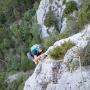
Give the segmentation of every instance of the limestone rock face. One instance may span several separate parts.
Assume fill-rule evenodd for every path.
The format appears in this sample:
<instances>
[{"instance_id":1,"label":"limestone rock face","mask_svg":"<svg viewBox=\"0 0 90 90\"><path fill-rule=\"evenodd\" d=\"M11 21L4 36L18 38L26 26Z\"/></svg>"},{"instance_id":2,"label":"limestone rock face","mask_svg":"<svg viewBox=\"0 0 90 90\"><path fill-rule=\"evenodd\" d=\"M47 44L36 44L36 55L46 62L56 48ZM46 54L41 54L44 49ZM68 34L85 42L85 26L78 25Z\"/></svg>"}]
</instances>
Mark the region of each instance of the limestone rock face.
<instances>
[{"instance_id":1,"label":"limestone rock face","mask_svg":"<svg viewBox=\"0 0 90 90\"><path fill-rule=\"evenodd\" d=\"M58 83L56 84L52 84L52 83L48 85L47 89L45 90L89 90L90 88L90 66L86 67L83 67L82 69L82 73L80 68L79 68L75 71L71 73L69 72L64 72L61 77L58 81Z\"/></svg>"},{"instance_id":2,"label":"limestone rock face","mask_svg":"<svg viewBox=\"0 0 90 90\"><path fill-rule=\"evenodd\" d=\"M58 19L58 24L59 28L61 28L62 20L63 11L65 7L65 5L63 5L63 1L65 0L41 0L39 7L36 14L37 14L37 19L38 23L41 27L41 31L42 37L44 37L48 36L47 29L47 28L44 24L45 17L47 13L47 11L48 13L50 6L55 15Z\"/></svg>"},{"instance_id":3,"label":"limestone rock face","mask_svg":"<svg viewBox=\"0 0 90 90\"><path fill-rule=\"evenodd\" d=\"M51 7L51 9L55 15L58 20L57 22L59 22L57 24L58 28L61 33L65 31L67 27L71 27L69 26L71 25L67 26L66 22L67 20L66 16L65 18L63 14L63 13L66 6L65 2L64 4L65 0L41 0L40 4L36 13L37 17L37 21L41 28L40 27L41 31L42 38L49 36L48 31L47 33L47 28L48 30L51 28L46 27L44 24L45 17L48 12L50 7ZM76 2L78 7L80 7L82 5L83 1L84 0L71 0ZM72 1L70 0L66 0L66 2Z\"/></svg>"},{"instance_id":4,"label":"limestone rock face","mask_svg":"<svg viewBox=\"0 0 90 90\"><path fill-rule=\"evenodd\" d=\"M48 11L49 5L49 0L41 0L39 7L36 13L37 15L37 21L38 23L41 27L41 34L43 37L47 37L48 36L47 29L44 24L44 22L45 16Z\"/></svg>"},{"instance_id":5,"label":"limestone rock face","mask_svg":"<svg viewBox=\"0 0 90 90\"><path fill-rule=\"evenodd\" d=\"M82 59L83 57L79 55L82 55L83 51L86 46L88 42L88 38L90 37L90 25L87 25L84 30L81 30L83 31L72 36L65 39L60 40L54 43L54 45L50 47L49 48L45 53L46 55L47 53L47 57L38 64L34 72L30 78L29 76L29 78L25 83L24 90L90 90L90 66L82 66L82 68L79 62L81 57ZM57 46L59 46L65 42L65 41L69 41L69 40L75 43L76 45L68 50L63 58L65 59L61 60L55 60L51 58L48 56L48 52Z\"/></svg>"}]
</instances>

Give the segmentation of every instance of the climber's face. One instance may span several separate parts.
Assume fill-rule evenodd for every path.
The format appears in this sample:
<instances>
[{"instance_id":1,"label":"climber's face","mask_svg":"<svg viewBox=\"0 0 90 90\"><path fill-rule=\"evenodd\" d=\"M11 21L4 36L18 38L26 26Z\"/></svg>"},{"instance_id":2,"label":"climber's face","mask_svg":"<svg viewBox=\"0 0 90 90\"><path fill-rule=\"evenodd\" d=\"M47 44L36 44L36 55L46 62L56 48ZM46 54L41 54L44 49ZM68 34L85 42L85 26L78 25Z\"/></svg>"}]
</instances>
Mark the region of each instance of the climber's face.
<instances>
[{"instance_id":1,"label":"climber's face","mask_svg":"<svg viewBox=\"0 0 90 90\"><path fill-rule=\"evenodd\" d=\"M42 53L43 51L43 49L41 48L39 48L39 53Z\"/></svg>"}]
</instances>

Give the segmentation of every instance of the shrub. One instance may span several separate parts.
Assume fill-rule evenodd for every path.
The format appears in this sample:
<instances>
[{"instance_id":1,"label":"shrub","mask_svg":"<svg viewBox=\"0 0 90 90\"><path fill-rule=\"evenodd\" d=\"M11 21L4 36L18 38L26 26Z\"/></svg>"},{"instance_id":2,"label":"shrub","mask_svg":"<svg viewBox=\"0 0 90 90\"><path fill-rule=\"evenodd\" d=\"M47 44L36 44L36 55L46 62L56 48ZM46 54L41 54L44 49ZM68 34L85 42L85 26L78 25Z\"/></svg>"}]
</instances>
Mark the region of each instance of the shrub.
<instances>
[{"instance_id":1,"label":"shrub","mask_svg":"<svg viewBox=\"0 0 90 90\"><path fill-rule=\"evenodd\" d=\"M33 37L32 42L28 42L30 43L29 46L31 46L34 44L39 43L40 43L40 39L41 41L40 36L39 27L36 20L36 17L32 18L34 19L32 23L31 33ZM31 44L32 45L30 45L30 44Z\"/></svg>"},{"instance_id":2,"label":"shrub","mask_svg":"<svg viewBox=\"0 0 90 90\"><path fill-rule=\"evenodd\" d=\"M20 84L18 88L18 90L23 90L24 86L24 82Z\"/></svg>"},{"instance_id":3,"label":"shrub","mask_svg":"<svg viewBox=\"0 0 90 90\"><path fill-rule=\"evenodd\" d=\"M70 19L70 16L67 21L67 26L66 30L70 35L69 36L73 35L81 31L83 27L81 29L78 23L77 24L77 20L73 19Z\"/></svg>"},{"instance_id":4,"label":"shrub","mask_svg":"<svg viewBox=\"0 0 90 90\"><path fill-rule=\"evenodd\" d=\"M75 44L70 41L66 42L63 42L65 43L60 46L55 47L52 51L49 52L49 56L55 59L63 59L64 56L68 49L69 49L75 45Z\"/></svg>"},{"instance_id":5,"label":"shrub","mask_svg":"<svg viewBox=\"0 0 90 90\"><path fill-rule=\"evenodd\" d=\"M64 10L64 15L67 15L71 13L75 10L78 10L77 5L78 4L74 1L70 1L66 3L66 8Z\"/></svg>"},{"instance_id":6,"label":"shrub","mask_svg":"<svg viewBox=\"0 0 90 90\"><path fill-rule=\"evenodd\" d=\"M11 31L13 35L13 38L15 42L15 46L18 47L21 45L22 46L26 46L24 47L29 48L31 46L36 43L40 43L40 35L38 31L38 27L37 22L35 17L31 17L33 14L33 12L31 11L26 13L25 14L22 20L21 19L18 23L14 23L11 27ZM32 12L31 13L31 14L28 13Z\"/></svg>"},{"instance_id":7,"label":"shrub","mask_svg":"<svg viewBox=\"0 0 90 90\"><path fill-rule=\"evenodd\" d=\"M66 0L63 0L63 4L67 3L66 2Z\"/></svg>"},{"instance_id":8,"label":"shrub","mask_svg":"<svg viewBox=\"0 0 90 90\"><path fill-rule=\"evenodd\" d=\"M29 49L33 44L40 43L40 36L39 35L40 35L38 30L37 30L38 29L37 21L36 21L36 17L34 17L34 14L35 14L35 10L28 10L24 15L21 20L19 20L19 22L16 22L13 25L12 24L9 31L9 34L11 32L12 35L11 35L11 37L8 35L9 39L7 41L6 32L5 35L4 34L2 35L3 32L5 31L3 30L0 32L1 35L3 36L0 36L1 37L0 42L3 42L0 44L1 47L0 47L0 50L2 48L3 51L3 47L6 49L8 47L10 46L10 48L12 48L14 52L13 54L9 53L9 52L5 52L6 53L5 57L7 61L7 65L6 65L7 71L12 71L13 70L13 71L17 71L17 70L24 70L25 71L29 69L32 69L35 66L34 63L32 61L30 61L27 58L26 54ZM12 38L12 40L13 42L11 42L10 38ZM10 42L11 42L9 46L9 40L10 40ZM12 43L12 45L13 47L11 47L11 43ZM19 59L16 58L19 56ZM5 39L3 39L5 37ZM19 55L17 56L17 55ZM6 31L6 30L5 30ZM5 42L4 42L5 41ZM14 43L13 42L14 42ZM7 44L8 43L8 44ZM8 53L8 54L7 54Z\"/></svg>"},{"instance_id":9,"label":"shrub","mask_svg":"<svg viewBox=\"0 0 90 90\"><path fill-rule=\"evenodd\" d=\"M89 0L85 0L83 3L83 4L78 14L78 16L77 21L80 27L82 27L87 24L90 23L90 1Z\"/></svg>"},{"instance_id":10,"label":"shrub","mask_svg":"<svg viewBox=\"0 0 90 90\"><path fill-rule=\"evenodd\" d=\"M23 71L26 71L34 68L35 66L34 62L29 60L28 59L24 52L22 50L20 53L20 58L18 59L13 55L8 57L8 59L6 69L8 72L13 71L21 71L19 70Z\"/></svg>"},{"instance_id":11,"label":"shrub","mask_svg":"<svg viewBox=\"0 0 90 90\"><path fill-rule=\"evenodd\" d=\"M36 11L33 9L31 9L26 12L24 14L22 18L24 21L27 21L31 23L32 19L32 18L35 14Z\"/></svg>"},{"instance_id":12,"label":"shrub","mask_svg":"<svg viewBox=\"0 0 90 90\"><path fill-rule=\"evenodd\" d=\"M0 90L6 90L5 83L5 73L1 72L0 73Z\"/></svg>"},{"instance_id":13,"label":"shrub","mask_svg":"<svg viewBox=\"0 0 90 90\"><path fill-rule=\"evenodd\" d=\"M84 27L84 25L88 24L89 22L90 24L90 8L89 10L90 4L90 0L84 0L83 4L82 5L77 12L76 10L75 13L75 17L72 16L74 15L68 15L70 14L66 15L67 19L67 26L66 30L69 32L71 32L71 34L75 34L81 31ZM69 2L68 1L68 3L69 3ZM66 9L66 11L67 11L67 10Z\"/></svg>"},{"instance_id":14,"label":"shrub","mask_svg":"<svg viewBox=\"0 0 90 90\"><path fill-rule=\"evenodd\" d=\"M26 75L21 74L23 75L18 76L18 78L11 83L7 85L7 90L21 90L25 87L24 86L24 81L29 77ZM23 85L23 86L22 87L22 85ZM22 88L22 89L21 89L21 88Z\"/></svg>"},{"instance_id":15,"label":"shrub","mask_svg":"<svg viewBox=\"0 0 90 90\"><path fill-rule=\"evenodd\" d=\"M21 70L26 71L34 68L35 66L34 62L29 60L28 59L24 53L22 51L21 56L21 65L20 63Z\"/></svg>"},{"instance_id":16,"label":"shrub","mask_svg":"<svg viewBox=\"0 0 90 90\"><path fill-rule=\"evenodd\" d=\"M55 26L56 20L56 18L54 14L50 9L46 15L46 19L45 17L44 24L48 27Z\"/></svg>"},{"instance_id":17,"label":"shrub","mask_svg":"<svg viewBox=\"0 0 90 90\"><path fill-rule=\"evenodd\" d=\"M60 39L59 36L60 38L60 34L53 32L55 33L51 33L50 36L43 39L42 38L42 43L44 47L48 48L50 46L56 41Z\"/></svg>"},{"instance_id":18,"label":"shrub","mask_svg":"<svg viewBox=\"0 0 90 90\"><path fill-rule=\"evenodd\" d=\"M53 32L55 33L51 33L50 36L43 39L42 38L42 42L43 46L47 48L52 45L58 40L66 38L71 34L69 32L65 32L61 34L57 33L59 32Z\"/></svg>"},{"instance_id":19,"label":"shrub","mask_svg":"<svg viewBox=\"0 0 90 90\"><path fill-rule=\"evenodd\" d=\"M6 22L6 16L2 13L0 13L0 24L5 24Z\"/></svg>"}]
</instances>

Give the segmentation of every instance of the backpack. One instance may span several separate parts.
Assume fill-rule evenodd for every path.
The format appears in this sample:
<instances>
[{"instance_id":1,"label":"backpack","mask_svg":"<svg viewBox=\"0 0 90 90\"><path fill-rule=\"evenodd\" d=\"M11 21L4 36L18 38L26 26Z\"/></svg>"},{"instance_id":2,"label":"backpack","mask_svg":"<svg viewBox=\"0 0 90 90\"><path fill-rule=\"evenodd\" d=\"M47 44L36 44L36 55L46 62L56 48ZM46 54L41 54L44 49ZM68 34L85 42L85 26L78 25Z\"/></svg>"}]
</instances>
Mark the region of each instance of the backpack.
<instances>
[{"instance_id":1,"label":"backpack","mask_svg":"<svg viewBox=\"0 0 90 90\"><path fill-rule=\"evenodd\" d=\"M31 47L31 51L36 50L37 50L41 47L40 46L39 44L36 44Z\"/></svg>"}]
</instances>

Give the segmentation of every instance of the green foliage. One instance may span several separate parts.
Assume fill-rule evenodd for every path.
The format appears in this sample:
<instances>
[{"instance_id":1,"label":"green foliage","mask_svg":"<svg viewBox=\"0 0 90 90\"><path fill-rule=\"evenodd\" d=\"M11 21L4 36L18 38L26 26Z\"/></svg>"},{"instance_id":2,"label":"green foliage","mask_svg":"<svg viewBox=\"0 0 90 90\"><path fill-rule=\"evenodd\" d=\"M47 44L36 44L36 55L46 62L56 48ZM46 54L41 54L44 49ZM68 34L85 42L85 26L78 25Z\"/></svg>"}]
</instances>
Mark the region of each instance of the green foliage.
<instances>
[{"instance_id":1,"label":"green foliage","mask_svg":"<svg viewBox=\"0 0 90 90\"><path fill-rule=\"evenodd\" d=\"M23 90L24 86L24 82L28 77L27 76L22 74L23 75L18 76L18 78L8 85L7 86L7 90L19 90ZM23 86L22 87L22 85L23 85ZM21 89L21 88L22 88L23 89Z\"/></svg>"},{"instance_id":2,"label":"green foliage","mask_svg":"<svg viewBox=\"0 0 90 90\"><path fill-rule=\"evenodd\" d=\"M69 49L75 45L75 44L70 41L66 42L63 42L65 43L60 46L55 47L52 51L49 52L49 56L55 59L60 59L58 60L63 59L64 56L68 49Z\"/></svg>"},{"instance_id":3,"label":"green foliage","mask_svg":"<svg viewBox=\"0 0 90 90\"><path fill-rule=\"evenodd\" d=\"M41 42L40 41L38 30L38 27L37 22L34 16L35 16L36 10L38 6L38 4L40 0L22 0L24 1L20 0L7 0L9 1L5 0L0 0L0 59L2 59L2 61L6 61L8 63L6 64L5 62L6 68L5 66L6 70L4 71L9 70L7 71L16 70L24 70L29 69L34 65L33 63L28 61L26 57L26 55L22 56L21 53L22 52L22 53L26 54L29 49L33 44ZM10 52L12 51L10 51L12 48L13 52L12 55ZM18 54L19 58L18 60L17 56ZM21 61L21 58L20 60L21 56L23 57ZM15 20L17 22L14 22ZM24 57L25 60L23 60ZM12 24L13 21L14 23ZM9 27L10 25L10 29ZM29 66L30 68L28 68ZM29 9L31 10L28 10ZM21 50L22 48L22 51ZM24 64L25 62L25 65ZM25 66L25 69L24 68Z\"/></svg>"},{"instance_id":4,"label":"green foliage","mask_svg":"<svg viewBox=\"0 0 90 90\"><path fill-rule=\"evenodd\" d=\"M38 6L39 0L7 0L9 1L5 0L0 0L0 16L3 16L1 17L0 18L0 23L5 24L11 25L9 24L13 22L16 20L20 19L23 15L23 13L27 10L32 8L35 7L34 9L36 9ZM34 3L38 2L37 3L37 4Z\"/></svg>"},{"instance_id":5,"label":"green foliage","mask_svg":"<svg viewBox=\"0 0 90 90\"><path fill-rule=\"evenodd\" d=\"M10 47L13 47L12 41L11 36L10 38L11 32L10 34L8 30L6 30L6 28L1 27L0 30L0 49L8 48L7 49Z\"/></svg>"},{"instance_id":6,"label":"green foliage","mask_svg":"<svg viewBox=\"0 0 90 90\"><path fill-rule=\"evenodd\" d=\"M14 23L10 26L10 30L9 28L2 27L4 26L0 27L0 59L4 60L2 61L7 61L7 64L4 65L6 65L5 67L5 71L15 71L20 70L18 71L22 70L24 71L34 68L35 66L33 62L28 60L26 54L30 47L31 46L34 44L39 43L40 41L40 39L38 31L38 27L36 19L34 16L36 11L35 12L36 7L35 5L35 8L27 11L23 16L22 19L17 22ZM12 47L13 52L11 55L10 50ZM3 21L2 18L0 20ZM19 59L18 57L19 55Z\"/></svg>"},{"instance_id":7,"label":"green foliage","mask_svg":"<svg viewBox=\"0 0 90 90\"><path fill-rule=\"evenodd\" d=\"M6 20L6 18L4 14L4 13L0 13L0 24L5 24Z\"/></svg>"},{"instance_id":8,"label":"green foliage","mask_svg":"<svg viewBox=\"0 0 90 90\"><path fill-rule=\"evenodd\" d=\"M69 32L65 32L61 34L58 33L58 32L54 32L50 34L50 36L43 39L42 38L42 42L43 46L47 48L52 45L57 41L68 37L69 35L70 37L70 33Z\"/></svg>"},{"instance_id":9,"label":"green foliage","mask_svg":"<svg viewBox=\"0 0 90 90\"><path fill-rule=\"evenodd\" d=\"M70 1L66 3L66 8L64 10L64 15L67 15L71 13L75 10L78 10L77 5L75 1Z\"/></svg>"},{"instance_id":10,"label":"green foliage","mask_svg":"<svg viewBox=\"0 0 90 90\"><path fill-rule=\"evenodd\" d=\"M73 34L75 34L79 32L83 29L86 24L90 23L90 0L84 0L82 5L77 12L76 10L75 13L75 17L74 17L71 15L67 15L67 28L68 26L67 30Z\"/></svg>"},{"instance_id":11,"label":"green foliage","mask_svg":"<svg viewBox=\"0 0 90 90\"><path fill-rule=\"evenodd\" d=\"M33 5L33 9L36 11L38 9L39 3L41 1L37 0Z\"/></svg>"},{"instance_id":12,"label":"green foliage","mask_svg":"<svg viewBox=\"0 0 90 90\"><path fill-rule=\"evenodd\" d=\"M27 57L22 50L21 50L19 54L20 56L19 57L21 58L18 58L13 55L8 56L7 67L6 66L6 71L10 72L13 71L26 71L34 68L35 66L34 62L29 60L28 59Z\"/></svg>"},{"instance_id":13,"label":"green foliage","mask_svg":"<svg viewBox=\"0 0 90 90\"><path fill-rule=\"evenodd\" d=\"M6 90L5 85L5 73L1 72L3 73L0 73L0 90Z\"/></svg>"},{"instance_id":14,"label":"green foliage","mask_svg":"<svg viewBox=\"0 0 90 90\"><path fill-rule=\"evenodd\" d=\"M74 17L69 17L68 15L68 19L66 23L67 23L67 27L66 30L68 34L69 32L69 36L73 35L81 31L82 27L81 29L79 25L77 22L78 21L72 18Z\"/></svg>"},{"instance_id":15,"label":"green foliage","mask_svg":"<svg viewBox=\"0 0 90 90\"><path fill-rule=\"evenodd\" d=\"M10 72L11 71L16 71L20 70L20 62L18 61L16 61L15 57L11 57L10 61L8 58L7 66L6 67L6 71Z\"/></svg>"},{"instance_id":16,"label":"green foliage","mask_svg":"<svg viewBox=\"0 0 90 90\"><path fill-rule=\"evenodd\" d=\"M21 64L19 68L22 68L20 69L26 71L34 68L35 66L34 62L29 60L28 60L27 56L23 53L21 53Z\"/></svg>"},{"instance_id":17,"label":"green foliage","mask_svg":"<svg viewBox=\"0 0 90 90\"><path fill-rule=\"evenodd\" d=\"M32 23L30 22L32 22L32 18L35 14L36 11L33 9L26 11L23 16L22 18L24 22L25 21Z\"/></svg>"},{"instance_id":18,"label":"green foliage","mask_svg":"<svg viewBox=\"0 0 90 90\"><path fill-rule=\"evenodd\" d=\"M13 48L14 47L14 43L11 37L11 32L9 32L9 30L5 28L1 27L0 28L0 60L1 58L4 62L5 61L4 57L5 59L5 53L8 49L9 51L9 48Z\"/></svg>"},{"instance_id":19,"label":"green foliage","mask_svg":"<svg viewBox=\"0 0 90 90\"><path fill-rule=\"evenodd\" d=\"M46 15L46 19L45 17L44 24L48 27L55 26L56 20L56 18L54 14L50 9Z\"/></svg>"},{"instance_id":20,"label":"green foliage","mask_svg":"<svg viewBox=\"0 0 90 90\"><path fill-rule=\"evenodd\" d=\"M30 42L31 45L36 44L37 42L37 44L41 42L40 36L39 27L36 21L36 17L32 18L34 19L32 23L32 25L31 32L33 37L32 42Z\"/></svg>"},{"instance_id":21,"label":"green foliage","mask_svg":"<svg viewBox=\"0 0 90 90\"><path fill-rule=\"evenodd\" d=\"M63 0L63 4L67 3L66 2L66 0Z\"/></svg>"},{"instance_id":22,"label":"green foliage","mask_svg":"<svg viewBox=\"0 0 90 90\"><path fill-rule=\"evenodd\" d=\"M17 45L15 46L22 45L26 46L26 48L28 48L32 45L36 43L39 43L40 42L40 38L39 35L37 22L35 17L33 17L35 13L35 11L31 10L29 11L27 11L24 16L22 20L20 20L17 24L17 22L12 25L11 28L11 32L13 33L13 37Z\"/></svg>"},{"instance_id":23,"label":"green foliage","mask_svg":"<svg viewBox=\"0 0 90 90\"><path fill-rule=\"evenodd\" d=\"M0 90L22 90L24 85L24 81L26 80L26 76L20 76L17 80L13 81L9 86L5 81L6 77L6 75L2 73L4 72L8 73L11 72L22 71L26 71L31 69L35 67L35 66L34 62L28 60L27 56L26 55L27 52L32 45L40 42L40 39L38 31L38 27L37 22L35 16L36 10L38 6L38 3L40 0L0 0L0 66L1 64L0 70ZM3 72L1 72L2 69ZM37 1L37 3L35 2Z\"/></svg>"},{"instance_id":24,"label":"green foliage","mask_svg":"<svg viewBox=\"0 0 90 90\"><path fill-rule=\"evenodd\" d=\"M22 90L24 87L25 80L28 78L28 75L21 73L22 74L18 76L17 79L10 83L8 83L4 80L6 80L6 74L2 72L1 74L0 72L0 90Z\"/></svg>"},{"instance_id":25,"label":"green foliage","mask_svg":"<svg viewBox=\"0 0 90 90\"><path fill-rule=\"evenodd\" d=\"M18 21L20 22L15 22L10 28L10 32L12 33L11 37L14 43L13 53L10 54L9 52L8 55L4 56L6 57L7 64L6 68L7 68L6 70L10 72L11 71L15 71L20 70L18 71L22 70L25 71L31 69L35 67L35 64L31 61L29 61L26 55L27 52L32 45L40 42L40 39L38 31L38 26L36 20L36 18L32 16L36 13L32 10L28 11L24 14L24 15L22 19L23 20ZM6 43L5 45L7 46L6 40L5 42ZM18 54L19 58L17 56ZM3 47L3 44L2 45Z\"/></svg>"},{"instance_id":26,"label":"green foliage","mask_svg":"<svg viewBox=\"0 0 90 90\"><path fill-rule=\"evenodd\" d=\"M21 83L18 88L18 90L23 90L24 86L24 83Z\"/></svg>"},{"instance_id":27,"label":"green foliage","mask_svg":"<svg viewBox=\"0 0 90 90\"><path fill-rule=\"evenodd\" d=\"M84 0L83 4L78 14L78 16L77 21L80 27L82 27L87 24L90 23L90 0Z\"/></svg>"}]
</instances>

